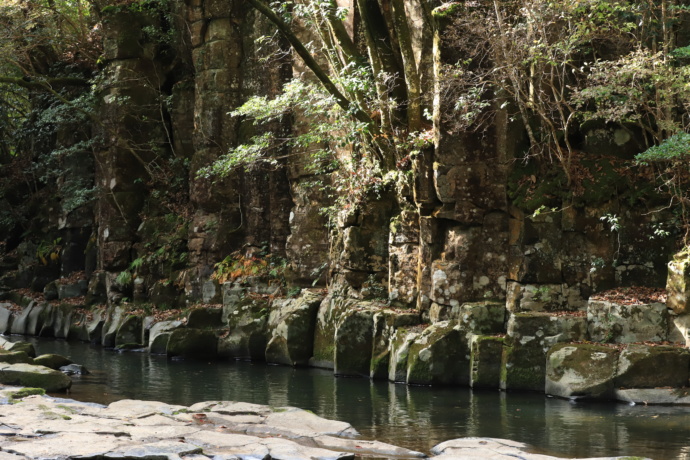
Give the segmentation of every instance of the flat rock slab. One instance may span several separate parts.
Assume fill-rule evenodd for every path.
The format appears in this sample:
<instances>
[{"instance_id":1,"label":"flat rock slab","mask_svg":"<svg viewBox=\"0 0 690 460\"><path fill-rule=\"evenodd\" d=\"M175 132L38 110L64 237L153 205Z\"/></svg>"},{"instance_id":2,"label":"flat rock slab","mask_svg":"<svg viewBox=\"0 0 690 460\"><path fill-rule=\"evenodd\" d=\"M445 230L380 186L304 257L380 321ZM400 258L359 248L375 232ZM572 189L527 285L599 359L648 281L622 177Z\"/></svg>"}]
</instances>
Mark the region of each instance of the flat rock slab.
<instances>
[{"instance_id":1,"label":"flat rock slab","mask_svg":"<svg viewBox=\"0 0 690 460\"><path fill-rule=\"evenodd\" d=\"M529 446L519 442L509 440L493 438L467 437L446 441L432 448L432 453L436 455L433 459L442 460L515 460L516 458L522 460L553 460L555 457L540 454L528 453ZM586 460L603 460L625 459L631 457L600 457L596 458L591 458ZM574 460L584 460L586 459L571 459Z\"/></svg>"},{"instance_id":2,"label":"flat rock slab","mask_svg":"<svg viewBox=\"0 0 690 460\"><path fill-rule=\"evenodd\" d=\"M1 407L2 433L0 437L0 460L183 460L349 460L359 457L410 459L425 458L425 454L381 442L355 439L357 432L347 423L323 419L310 412L291 407L275 408L245 403L214 401L200 403L187 407L149 401L124 400L106 406L35 395ZM483 438L464 438L439 444L433 451L439 460L470 459L543 460L556 458L528 453L526 445L506 440ZM11 393L19 388L0 387L0 401L6 401Z\"/></svg>"}]
</instances>

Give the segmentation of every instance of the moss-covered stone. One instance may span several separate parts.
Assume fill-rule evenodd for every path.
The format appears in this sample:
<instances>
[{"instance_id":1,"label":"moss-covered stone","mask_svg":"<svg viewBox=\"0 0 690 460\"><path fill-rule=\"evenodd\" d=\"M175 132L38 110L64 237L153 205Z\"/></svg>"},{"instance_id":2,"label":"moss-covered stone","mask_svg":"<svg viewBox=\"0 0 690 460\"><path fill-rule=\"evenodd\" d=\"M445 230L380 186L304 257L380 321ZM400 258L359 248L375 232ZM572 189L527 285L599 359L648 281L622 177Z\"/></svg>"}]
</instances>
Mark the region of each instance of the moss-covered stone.
<instances>
[{"instance_id":1,"label":"moss-covered stone","mask_svg":"<svg viewBox=\"0 0 690 460\"><path fill-rule=\"evenodd\" d=\"M407 384L431 385L436 384L451 384L470 385L470 353L467 338L458 325L452 322L444 321L430 326L421 333L410 346L409 351L407 373Z\"/></svg>"},{"instance_id":2,"label":"moss-covered stone","mask_svg":"<svg viewBox=\"0 0 690 460\"><path fill-rule=\"evenodd\" d=\"M665 346L654 346L636 344L628 346L621 351L614 383L616 387L625 388L687 387L688 383L690 364L690 352L684 348Z\"/></svg>"},{"instance_id":3,"label":"moss-covered stone","mask_svg":"<svg viewBox=\"0 0 690 460\"><path fill-rule=\"evenodd\" d=\"M153 354L165 354L167 351L167 347L170 335L173 331L183 326L180 321L162 321L155 324L150 328L149 335L149 352Z\"/></svg>"},{"instance_id":4,"label":"moss-covered stone","mask_svg":"<svg viewBox=\"0 0 690 460\"><path fill-rule=\"evenodd\" d=\"M51 369L57 370L61 367L72 363L72 361L65 357L60 355L54 354L43 354L33 359L33 364L40 365L47 367Z\"/></svg>"},{"instance_id":5,"label":"moss-covered stone","mask_svg":"<svg viewBox=\"0 0 690 460\"><path fill-rule=\"evenodd\" d=\"M32 358L36 356L35 348L32 343L17 341L19 342L12 342L1 337L0 338L0 349L7 351L18 352L23 352Z\"/></svg>"},{"instance_id":6,"label":"moss-covered stone","mask_svg":"<svg viewBox=\"0 0 690 460\"><path fill-rule=\"evenodd\" d=\"M45 395L46 391L42 388L31 388L27 387L17 391L10 393L10 399L17 400L22 399L29 396L38 395Z\"/></svg>"},{"instance_id":7,"label":"moss-covered stone","mask_svg":"<svg viewBox=\"0 0 690 460\"><path fill-rule=\"evenodd\" d=\"M354 299L347 299L332 292L322 301L318 310L314 338L313 356L310 360L310 365L317 367L328 368L332 369L334 367L335 355L335 333L338 319L342 314L355 305Z\"/></svg>"},{"instance_id":8,"label":"moss-covered stone","mask_svg":"<svg viewBox=\"0 0 690 460\"><path fill-rule=\"evenodd\" d=\"M270 337L267 345L265 354L267 362L291 365L306 365L311 357L313 350L313 339L317 312L323 297L313 292L304 290L301 296L295 299L287 299L281 302L274 302L268 321L268 328Z\"/></svg>"},{"instance_id":9,"label":"moss-covered stone","mask_svg":"<svg viewBox=\"0 0 690 460\"><path fill-rule=\"evenodd\" d=\"M518 344L511 346L507 340L503 349L501 365L500 386L501 390L513 390L544 391L545 379L545 353L542 348L533 346L529 347L524 347Z\"/></svg>"},{"instance_id":10,"label":"moss-covered stone","mask_svg":"<svg viewBox=\"0 0 690 460\"><path fill-rule=\"evenodd\" d=\"M114 343L115 347L121 347L126 344L130 346L134 344L138 348L143 347L144 340L143 339L143 318L138 315L129 314L124 318L116 332Z\"/></svg>"},{"instance_id":11,"label":"moss-covered stone","mask_svg":"<svg viewBox=\"0 0 690 460\"><path fill-rule=\"evenodd\" d=\"M268 341L268 331L267 326L270 309L269 303L265 300L259 299L244 298L230 310L223 309L228 315L225 319L229 331L228 335L219 339L218 348L219 356L226 358L260 360L264 360L266 348Z\"/></svg>"},{"instance_id":12,"label":"moss-covered stone","mask_svg":"<svg viewBox=\"0 0 690 460\"><path fill-rule=\"evenodd\" d=\"M0 383L7 385L17 385L21 386L42 388L48 392L55 392L64 391L70 388L72 383L71 379L61 372L50 369L46 367L19 363L21 364L0 364Z\"/></svg>"},{"instance_id":13,"label":"moss-covered stone","mask_svg":"<svg viewBox=\"0 0 690 460\"><path fill-rule=\"evenodd\" d=\"M557 343L584 340L586 336L586 318L578 316L557 316L546 313L536 312L532 313L512 313L509 318L502 359L501 382L501 389L543 391L545 382L546 352Z\"/></svg>"},{"instance_id":14,"label":"moss-covered stone","mask_svg":"<svg viewBox=\"0 0 690 460\"><path fill-rule=\"evenodd\" d=\"M470 385L474 388L498 388L500 384L501 370L501 364L504 342L504 337L483 336L475 335L470 339L471 356L470 367L471 371L470 380Z\"/></svg>"},{"instance_id":15,"label":"moss-covered stone","mask_svg":"<svg viewBox=\"0 0 690 460\"><path fill-rule=\"evenodd\" d=\"M216 357L218 353L218 339L213 331L185 328L182 328L171 331L166 350L168 356L174 357L175 356L191 356Z\"/></svg>"},{"instance_id":16,"label":"moss-covered stone","mask_svg":"<svg viewBox=\"0 0 690 460\"><path fill-rule=\"evenodd\" d=\"M187 323L187 327L203 329L206 328L219 328L223 325L222 320L222 309L218 308L196 308L189 312Z\"/></svg>"},{"instance_id":17,"label":"moss-covered stone","mask_svg":"<svg viewBox=\"0 0 690 460\"><path fill-rule=\"evenodd\" d=\"M101 329L102 332L101 337L101 344L105 347L111 348L115 346L116 342L116 335L120 326L126 317L124 308L120 307L112 307L106 311L103 325Z\"/></svg>"},{"instance_id":18,"label":"moss-covered stone","mask_svg":"<svg viewBox=\"0 0 690 460\"><path fill-rule=\"evenodd\" d=\"M13 364L18 363L22 363L33 364L33 359L24 351L10 351L0 350L0 363Z\"/></svg>"},{"instance_id":19,"label":"moss-covered stone","mask_svg":"<svg viewBox=\"0 0 690 460\"><path fill-rule=\"evenodd\" d=\"M614 380L619 353L617 349L593 344L556 344L549 352L547 356L547 363L545 389L546 394L567 398L583 399L614 399Z\"/></svg>"},{"instance_id":20,"label":"moss-covered stone","mask_svg":"<svg viewBox=\"0 0 690 460\"><path fill-rule=\"evenodd\" d=\"M392 382L401 382L403 383L407 381L407 376L408 362L410 347L419 335L417 332L411 332L403 328L397 329L390 343L389 350L389 364L388 379Z\"/></svg>"},{"instance_id":21,"label":"moss-covered stone","mask_svg":"<svg viewBox=\"0 0 690 460\"><path fill-rule=\"evenodd\" d=\"M374 318L375 310L371 309L349 310L342 315L338 322L335 334L334 372L336 375L351 376L369 376L371 366L374 326Z\"/></svg>"}]
</instances>

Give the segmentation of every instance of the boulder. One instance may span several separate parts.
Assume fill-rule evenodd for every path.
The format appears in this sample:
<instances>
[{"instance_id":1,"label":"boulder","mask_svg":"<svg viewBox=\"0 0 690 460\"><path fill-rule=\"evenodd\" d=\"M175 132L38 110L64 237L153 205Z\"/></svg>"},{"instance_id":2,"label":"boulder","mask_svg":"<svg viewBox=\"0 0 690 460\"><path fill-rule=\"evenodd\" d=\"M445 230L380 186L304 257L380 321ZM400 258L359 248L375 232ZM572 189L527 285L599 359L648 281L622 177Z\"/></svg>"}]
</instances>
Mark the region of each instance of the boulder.
<instances>
[{"instance_id":1,"label":"boulder","mask_svg":"<svg viewBox=\"0 0 690 460\"><path fill-rule=\"evenodd\" d=\"M684 348L665 346L655 346L632 344L622 350L618 362L614 383L617 388L634 388L687 387L688 383L690 364L690 351Z\"/></svg>"},{"instance_id":2,"label":"boulder","mask_svg":"<svg viewBox=\"0 0 690 460\"><path fill-rule=\"evenodd\" d=\"M166 350L168 356L194 356L215 357L218 353L218 339L213 331L185 328L182 328L171 331Z\"/></svg>"},{"instance_id":3,"label":"boulder","mask_svg":"<svg viewBox=\"0 0 690 460\"><path fill-rule=\"evenodd\" d=\"M162 321L157 323L156 323L150 328L148 345L149 347L149 352L153 354L165 354L167 351L168 342L172 331L182 327L182 321Z\"/></svg>"},{"instance_id":4,"label":"boulder","mask_svg":"<svg viewBox=\"0 0 690 460\"><path fill-rule=\"evenodd\" d=\"M6 351L0 349L0 363L12 364L21 363L33 364L33 359L24 351Z\"/></svg>"},{"instance_id":5,"label":"boulder","mask_svg":"<svg viewBox=\"0 0 690 460\"><path fill-rule=\"evenodd\" d=\"M0 304L0 335L5 334L11 331L12 321L14 316L9 308L11 304Z\"/></svg>"},{"instance_id":6,"label":"boulder","mask_svg":"<svg viewBox=\"0 0 690 460\"><path fill-rule=\"evenodd\" d=\"M669 314L666 305L659 303L635 305L622 305L615 303L603 301L589 301L587 309L588 330L591 341L613 343L628 343L648 341L657 342L666 341L668 337L669 325Z\"/></svg>"},{"instance_id":7,"label":"boulder","mask_svg":"<svg viewBox=\"0 0 690 460\"><path fill-rule=\"evenodd\" d=\"M15 352L19 351L24 352L30 357L35 358L36 354L33 344L26 342L12 342L1 337L0 338L0 349L7 351L11 351Z\"/></svg>"},{"instance_id":8,"label":"boulder","mask_svg":"<svg viewBox=\"0 0 690 460\"><path fill-rule=\"evenodd\" d=\"M74 316L73 307L67 304L63 304L59 305L46 305L41 315L42 323L38 336L45 337L68 338L72 324L72 320Z\"/></svg>"},{"instance_id":9,"label":"boulder","mask_svg":"<svg viewBox=\"0 0 690 460\"><path fill-rule=\"evenodd\" d=\"M38 366L30 364L0 364L0 383L6 385L15 385L39 388L43 388L48 392L55 392L64 391L70 388L72 383L71 379L61 372L42 366Z\"/></svg>"},{"instance_id":10,"label":"boulder","mask_svg":"<svg viewBox=\"0 0 690 460\"><path fill-rule=\"evenodd\" d=\"M619 353L617 349L600 345L588 344L558 344L550 349L547 358L546 379L545 390L546 394L571 399L614 399L614 382Z\"/></svg>"},{"instance_id":11,"label":"boulder","mask_svg":"<svg viewBox=\"0 0 690 460\"><path fill-rule=\"evenodd\" d=\"M67 358L60 355L54 354L44 354L37 357L33 359L33 364L47 367L51 369L58 370L63 366L67 365L72 364L72 361Z\"/></svg>"},{"instance_id":12,"label":"boulder","mask_svg":"<svg viewBox=\"0 0 690 460\"><path fill-rule=\"evenodd\" d=\"M446 320L432 325L427 328L410 344L407 371L407 384L431 385L436 384L452 384L469 385L470 381L469 373L470 353L467 339L458 324Z\"/></svg>"},{"instance_id":13,"label":"boulder","mask_svg":"<svg viewBox=\"0 0 690 460\"><path fill-rule=\"evenodd\" d=\"M313 342L310 338L314 336L316 314L323 297L313 292L304 290L302 295L295 299L289 299L274 302L268 320L269 340L266 349L265 356L266 362L290 365L307 365L313 351Z\"/></svg>"},{"instance_id":14,"label":"boulder","mask_svg":"<svg viewBox=\"0 0 690 460\"><path fill-rule=\"evenodd\" d=\"M10 333L13 334L23 335L27 335L27 331L29 319L29 315L31 311L36 304L33 300L25 307L22 310L19 314L15 315L10 328Z\"/></svg>"},{"instance_id":15,"label":"boulder","mask_svg":"<svg viewBox=\"0 0 690 460\"><path fill-rule=\"evenodd\" d=\"M101 343L103 335L103 331L105 324L105 313L104 309L99 309L94 311L92 320L87 322L86 327L87 332L91 343Z\"/></svg>"}]
</instances>

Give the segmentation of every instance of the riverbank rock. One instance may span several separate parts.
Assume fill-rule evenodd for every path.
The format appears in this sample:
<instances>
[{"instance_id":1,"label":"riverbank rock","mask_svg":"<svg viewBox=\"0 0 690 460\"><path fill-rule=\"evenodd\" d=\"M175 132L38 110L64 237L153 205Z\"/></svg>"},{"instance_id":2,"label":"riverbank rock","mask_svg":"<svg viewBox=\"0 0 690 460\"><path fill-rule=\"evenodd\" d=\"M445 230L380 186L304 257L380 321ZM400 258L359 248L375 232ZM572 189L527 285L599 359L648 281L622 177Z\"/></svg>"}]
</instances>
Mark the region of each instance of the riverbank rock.
<instances>
[{"instance_id":1,"label":"riverbank rock","mask_svg":"<svg viewBox=\"0 0 690 460\"><path fill-rule=\"evenodd\" d=\"M652 346L640 344L634 344L628 346L621 351L618 363L615 384L617 388L650 388L673 387L681 392L688 386L690 363L690 352L685 348L665 346Z\"/></svg>"},{"instance_id":2,"label":"riverbank rock","mask_svg":"<svg viewBox=\"0 0 690 460\"><path fill-rule=\"evenodd\" d=\"M35 348L31 343L18 341L19 342L12 342L1 337L0 338L0 349L7 351L17 352L18 351L24 352L32 358L36 356Z\"/></svg>"},{"instance_id":3,"label":"riverbank rock","mask_svg":"<svg viewBox=\"0 0 690 460\"><path fill-rule=\"evenodd\" d=\"M4 364L0 363L0 384L9 385L18 385L30 387L41 388L49 392L59 392L64 391L70 388L72 383L71 379L61 372L42 366L21 363L13 364Z\"/></svg>"},{"instance_id":4,"label":"riverbank rock","mask_svg":"<svg viewBox=\"0 0 690 460\"><path fill-rule=\"evenodd\" d=\"M558 316L547 313L535 312L537 313L511 313L508 323L502 359L502 366L500 388L506 390L519 390L544 391L546 368L546 354L551 347L557 343L578 341L586 339L587 327L586 318L581 316Z\"/></svg>"},{"instance_id":5,"label":"riverbank rock","mask_svg":"<svg viewBox=\"0 0 690 460\"><path fill-rule=\"evenodd\" d=\"M573 399L614 399L614 379L618 362L619 351L614 348L591 344L557 344L548 352L547 361L545 390L546 394Z\"/></svg>"},{"instance_id":6,"label":"riverbank rock","mask_svg":"<svg viewBox=\"0 0 690 460\"><path fill-rule=\"evenodd\" d=\"M259 360L264 360L268 338L268 331L267 326L270 307L269 302L264 298L247 298L241 300L237 303L228 303L223 306L223 321L227 326L229 334L220 338L218 342L218 355L223 358Z\"/></svg>"},{"instance_id":7,"label":"riverbank rock","mask_svg":"<svg viewBox=\"0 0 690 460\"><path fill-rule=\"evenodd\" d=\"M47 367L51 369L58 370L62 367L69 365L74 363L67 358L60 355L54 354L44 354L37 357L33 359L33 364Z\"/></svg>"},{"instance_id":8,"label":"riverbank rock","mask_svg":"<svg viewBox=\"0 0 690 460\"><path fill-rule=\"evenodd\" d=\"M458 324L448 321L443 321L427 327L410 345L407 363L407 383L412 384L430 385L437 384L452 384L469 385L470 380L469 373L470 355L467 338Z\"/></svg>"},{"instance_id":9,"label":"riverbank rock","mask_svg":"<svg viewBox=\"0 0 690 460\"><path fill-rule=\"evenodd\" d=\"M275 301L272 306L268 321L269 338L265 353L266 362L290 365L307 365L313 353L313 341L307 338L313 337L315 328L316 313L324 296L305 290L301 296L295 299L287 299L280 301Z\"/></svg>"},{"instance_id":10,"label":"riverbank rock","mask_svg":"<svg viewBox=\"0 0 690 460\"><path fill-rule=\"evenodd\" d=\"M214 331L188 328L181 328L171 331L167 345L166 352L168 356L175 357L200 356L214 358L218 353L218 340Z\"/></svg>"},{"instance_id":11,"label":"riverbank rock","mask_svg":"<svg viewBox=\"0 0 690 460\"><path fill-rule=\"evenodd\" d=\"M163 321L156 323L150 328L149 335L149 352L153 354L166 354L168 343L170 336L173 331L182 327L182 321L173 320L171 321Z\"/></svg>"}]
</instances>

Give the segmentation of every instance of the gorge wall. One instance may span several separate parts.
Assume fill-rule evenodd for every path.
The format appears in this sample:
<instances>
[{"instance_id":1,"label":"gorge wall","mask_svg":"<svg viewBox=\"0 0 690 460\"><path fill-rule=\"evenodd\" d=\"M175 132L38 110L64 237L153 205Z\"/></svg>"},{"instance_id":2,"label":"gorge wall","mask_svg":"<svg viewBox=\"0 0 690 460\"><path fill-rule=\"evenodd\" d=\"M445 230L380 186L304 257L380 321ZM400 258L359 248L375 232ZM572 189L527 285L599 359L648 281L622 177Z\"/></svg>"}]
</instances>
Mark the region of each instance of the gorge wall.
<instances>
[{"instance_id":1,"label":"gorge wall","mask_svg":"<svg viewBox=\"0 0 690 460\"><path fill-rule=\"evenodd\" d=\"M45 334L99 341L106 345L146 344L169 354L186 353L153 343L157 334L143 319L126 338L126 310L188 308L209 310L213 353L226 357L260 359L288 364L332 367L337 374L379 377L411 383L447 383L544 391L548 350L558 342L672 342L686 346L688 322L684 305L670 310L655 299L635 308L595 299L598 293L621 287L665 288L670 258L678 251L677 234L654 232L660 224L673 220L667 198L655 193L654 172L631 161L645 146L640 134L614 123L585 122L572 140L576 150L570 184L552 160L524 156L530 139L509 104L496 105L492 121L481 130L459 129L444 67L458 62L457 24L437 12L449 7L411 1L405 3L417 68L426 89L422 100L432 120L426 128L433 141L396 166L397 179L385 180L357 206L337 208L337 199L315 183L329 183L329 175L309 169L309 153L279 148L273 162L237 170L222 179L202 173L214 160L263 129L288 135L294 127L286 118L258 128L230 113L255 94L275 98L288 80L307 71L272 24L245 1L189 0L138 8L132 3L95 2L104 48L93 91L98 122L87 126L63 125L47 144L33 146L33 156L50 155L51 149L97 137L103 141L62 159L60 179L46 188L55 192L79 185L95 187L94 199L73 209L57 198L38 205L29 231L9 227L5 240L0 283L4 297L26 307L19 313L6 304L5 332L40 334L49 320L27 323L29 316L58 318L70 303L96 310L95 317L76 310L63 324L93 324L92 330L74 333L69 326L45 328ZM208 332L191 317L171 328L193 342L207 345ZM18 198L7 195L1 206L12 208ZM668 349L683 361L687 373L687 353ZM347 20L356 37L359 18ZM679 27L678 41L687 40L687 28ZM627 386L665 386L638 382ZM336 210L321 211L336 202Z\"/></svg>"}]
</instances>

